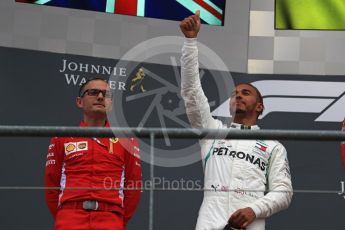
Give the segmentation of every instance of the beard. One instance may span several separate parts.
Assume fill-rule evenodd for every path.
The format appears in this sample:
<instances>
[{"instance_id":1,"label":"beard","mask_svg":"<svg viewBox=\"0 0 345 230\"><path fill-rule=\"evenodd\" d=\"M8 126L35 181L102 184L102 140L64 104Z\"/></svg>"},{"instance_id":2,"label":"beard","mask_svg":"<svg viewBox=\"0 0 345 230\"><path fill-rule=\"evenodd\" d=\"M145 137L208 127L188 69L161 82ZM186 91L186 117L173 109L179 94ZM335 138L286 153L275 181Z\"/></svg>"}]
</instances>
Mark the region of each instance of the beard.
<instances>
[{"instance_id":1,"label":"beard","mask_svg":"<svg viewBox=\"0 0 345 230\"><path fill-rule=\"evenodd\" d=\"M247 112L243 109L237 108L233 110L230 110L230 114L233 116L237 114L239 115L244 114Z\"/></svg>"},{"instance_id":2,"label":"beard","mask_svg":"<svg viewBox=\"0 0 345 230\"><path fill-rule=\"evenodd\" d=\"M236 108L235 114L244 114L247 112L245 110L238 108L237 110Z\"/></svg>"}]
</instances>

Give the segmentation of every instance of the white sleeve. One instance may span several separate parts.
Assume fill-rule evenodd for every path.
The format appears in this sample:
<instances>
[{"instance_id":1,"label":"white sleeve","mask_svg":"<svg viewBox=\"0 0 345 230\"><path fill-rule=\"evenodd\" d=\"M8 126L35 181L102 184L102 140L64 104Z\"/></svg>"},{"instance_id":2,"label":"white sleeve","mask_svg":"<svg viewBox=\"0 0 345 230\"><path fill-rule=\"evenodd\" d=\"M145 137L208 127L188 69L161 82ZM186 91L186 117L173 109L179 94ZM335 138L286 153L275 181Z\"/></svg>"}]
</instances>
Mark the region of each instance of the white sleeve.
<instances>
[{"instance_id":1,"label":"white sleeve","mask_svg":"<svg viewBox=\"0 0 345 230\"><path fill-rule=\"evenodd\" d=\"M286 151L283 145L279 143L273 148L271 156L268 171L268 193L263 197L257 200L251 205L248 207L252 208L257 218L265 218L270 216L280 211L289 207L292 198L293 192L290 172L288 160Z\"/></svg>"},{"instance_id":2,"label":"white sleeve","mask_svg":"<svg viewBox=\"0 0 345 230\"><path fill-rule=\"evenodd\" d=\"M222 125L220 121L215 119L211 116L210 107L207 99L202 89L200 80L199 71L198 55L197 40L196 38L186 38L184 45L182 49L181 66L181 95L184 101L186 109L186 112L192 127L195 128L218 128Z\"/></svg>"}]
</instances>

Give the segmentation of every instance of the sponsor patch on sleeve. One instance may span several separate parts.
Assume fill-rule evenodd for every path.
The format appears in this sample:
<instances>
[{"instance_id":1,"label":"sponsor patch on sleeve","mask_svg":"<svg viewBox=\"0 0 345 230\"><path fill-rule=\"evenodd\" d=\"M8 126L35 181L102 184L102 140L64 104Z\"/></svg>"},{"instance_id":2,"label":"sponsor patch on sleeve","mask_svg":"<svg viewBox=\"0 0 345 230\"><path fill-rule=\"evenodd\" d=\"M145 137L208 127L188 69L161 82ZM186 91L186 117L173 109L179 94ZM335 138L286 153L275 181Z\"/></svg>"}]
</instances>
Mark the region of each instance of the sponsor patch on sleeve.
<instances>
[{"instance_id":1,"label":"sponsor patch on sleeve","mask_svg":"<svg viewBox=\"0 0 345 230\"><path fill-rule=\"evenodd\" d=\"M83 141L79 142L72 142L64 143L65 153L66 156L79 151L83 151L88 150L88 142L86 141Z\"/></svg>"},{"instance_id":2,"label":"sponsor patch on sleeve","mask_svg":"<svg viewBox=\"0 0 345 230\"><path fill-rule=\"evenodd\" d=\"M88 150L88 142L87 141L83 141L81 142L77 142L77 150L76 151Z\"/></svg>"},{"instance_id":3,"label":"sponsor patch on sleeve","mask_svg":"<svg viewBox=\"0 0 345 230\"><path fill-rule=\"evenodd\" d=\"M50 150L55 147L55 144L50 144L48 148Z\"/></svg>"},{"instance_id":4,"label":"sponsor patch on sleeve","mask_svg":"<svg viewBox=\"0 0 345 230\"><path fill-rule=\"evenodd\" d=\"M75 142L67 142L69 143L64 143L65 151L65 155L68 155L77 151L77 143Z\"/></svg>"},{"instance_id":5,"label":"sponsor patch on sleeve","mask_svg":"<svg viewBox=\"0 0 345 230\"><path fill-rule=\"evenodd\" d=\"M56 161L54 160L47 160L46 163L46 167L50 165L55 165Z\"/></svg>"}]
</instances>

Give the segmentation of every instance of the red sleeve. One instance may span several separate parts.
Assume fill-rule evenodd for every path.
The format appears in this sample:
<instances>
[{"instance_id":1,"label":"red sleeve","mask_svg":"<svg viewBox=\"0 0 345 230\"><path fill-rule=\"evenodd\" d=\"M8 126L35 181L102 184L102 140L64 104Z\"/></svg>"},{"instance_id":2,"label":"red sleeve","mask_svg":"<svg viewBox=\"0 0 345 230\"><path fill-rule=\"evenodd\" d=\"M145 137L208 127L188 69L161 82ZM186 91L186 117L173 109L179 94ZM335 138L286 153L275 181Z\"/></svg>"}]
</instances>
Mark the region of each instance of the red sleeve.
<instances>
[{"instance_id":1,"label":"red sleeve","mask_svg":"<svg viewBox=\"0 0 345 230\"><path fill-rule=\"evenodd\" d=\"M50 189L46 187L60 187L60 183L62 167L63 155L62 149L59 145L59 139L55 137L51 139L46 160L45 175L44 181L46 189L45 190L45 197L47 205L54 219L57 211L60 189Z\"/></svg>"},{"instance_id":2,"label":"red sleeve","mask_svg":"<svg viewBox=\"0 0 345 230\"><path fill-rule=\"evenodd\" d=\"M139 143L137 139L131 138L128 143L129 145L126 152L125 159L125 181L124 188L125 186L124 195L124 226L125 226L134 213L139 203L140 199L142 180L141 164L139 152Z\"/></svg>"},{"instance_id":3,"label":"red sleeve","mask_svg":"<svg viewBox=\"0 0 345 230\"><path fill-rule=\"evenodd\" d=\"M341 142L341 156L343 164L343 168L345 171L345 140ZM345 131L345 119L344 117L342 128L341 126L341 130Z\"/></svg>"}]
</instances>

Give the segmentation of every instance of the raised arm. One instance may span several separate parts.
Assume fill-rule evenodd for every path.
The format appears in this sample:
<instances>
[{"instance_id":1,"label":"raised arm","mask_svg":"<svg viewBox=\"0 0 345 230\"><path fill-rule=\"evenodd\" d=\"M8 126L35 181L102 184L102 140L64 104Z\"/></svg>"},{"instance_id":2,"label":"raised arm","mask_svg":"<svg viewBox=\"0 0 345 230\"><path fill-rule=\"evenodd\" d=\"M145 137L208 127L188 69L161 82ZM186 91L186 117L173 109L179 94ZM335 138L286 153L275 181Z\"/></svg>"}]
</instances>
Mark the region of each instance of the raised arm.
<instances>
[{"instance_id":1,"label":"raised arm","mask_svg":"<svg viewBox=\"0 0 345 230\"><path fill-rule=\"evenodd\" d=\"M202 89L200 80L199 71L197 39L198 32L200 31L200 13L198 10L196 14L184 19L180 24L180 28L182 32L186 38L184 45L182 49L181 66L181 95L185 103L186 111L188 117L192 127L197 128L218 128L221 124L220 120L215 120L211 115L210 108L208 101Z\"/></svg>"}]
</instances>

